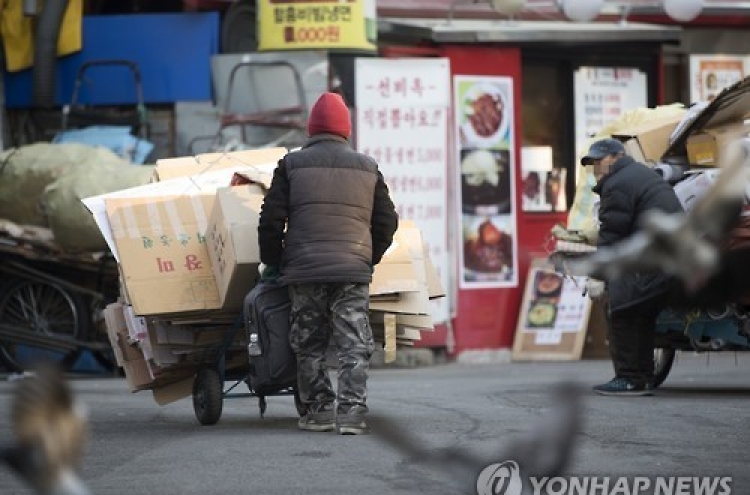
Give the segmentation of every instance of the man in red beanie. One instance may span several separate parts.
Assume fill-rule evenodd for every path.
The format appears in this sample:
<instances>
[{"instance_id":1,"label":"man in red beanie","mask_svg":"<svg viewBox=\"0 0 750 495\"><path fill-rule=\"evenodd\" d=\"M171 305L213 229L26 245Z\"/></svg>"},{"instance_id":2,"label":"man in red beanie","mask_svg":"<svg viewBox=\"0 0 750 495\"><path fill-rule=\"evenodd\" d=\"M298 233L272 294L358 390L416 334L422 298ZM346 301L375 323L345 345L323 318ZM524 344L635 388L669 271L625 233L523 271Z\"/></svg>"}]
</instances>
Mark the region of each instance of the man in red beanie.
<instances>
[{"instance_id":1,"label":"man in red beanie","mask_svg":"<svg viewBox=\"0 0 750 495\"><path fill-rule=\"evenodd\" d=\"M349 111L341 96L334 93L324 93L311 109L308 124L309 139L300 150L289 153L280 160L261 210L258 231L261 261L267 266L262 275L266 279L278 276L282 283L288 284L292 303L290 342L297 356L299 396L309 412L299 420L299 428L310 431L330 431L335 429L341 434L367 433L366 383L374 344L369 319L369 289L373 268L380 260L391 243L398 224L398 217L378 165L371 157L355 151L350 145L351 123ZM326 353L332 338L338 350L338 393L334 392L326 367Z\"/></svg>"}]
</instances>

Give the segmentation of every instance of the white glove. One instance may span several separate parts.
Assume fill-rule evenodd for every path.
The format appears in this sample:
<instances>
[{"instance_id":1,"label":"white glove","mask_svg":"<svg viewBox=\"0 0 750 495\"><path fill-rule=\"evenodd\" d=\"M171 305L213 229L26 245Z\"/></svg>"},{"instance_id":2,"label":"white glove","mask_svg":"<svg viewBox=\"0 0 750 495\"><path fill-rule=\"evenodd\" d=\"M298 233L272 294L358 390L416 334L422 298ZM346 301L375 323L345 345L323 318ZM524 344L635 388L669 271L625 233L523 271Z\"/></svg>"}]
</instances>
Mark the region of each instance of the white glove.
<instances>
[{"instance_id":1,"label":"white glove","mask_svg":"<svg viewBox=\"0 0 750 495\"><path fill-rule=\"evenodd\" d=\"M592 278L588 278L585 284L584 294L588 295L592 300L596 300L602 298L605 292L605 282Z\"/></svg>"}]
</instances>

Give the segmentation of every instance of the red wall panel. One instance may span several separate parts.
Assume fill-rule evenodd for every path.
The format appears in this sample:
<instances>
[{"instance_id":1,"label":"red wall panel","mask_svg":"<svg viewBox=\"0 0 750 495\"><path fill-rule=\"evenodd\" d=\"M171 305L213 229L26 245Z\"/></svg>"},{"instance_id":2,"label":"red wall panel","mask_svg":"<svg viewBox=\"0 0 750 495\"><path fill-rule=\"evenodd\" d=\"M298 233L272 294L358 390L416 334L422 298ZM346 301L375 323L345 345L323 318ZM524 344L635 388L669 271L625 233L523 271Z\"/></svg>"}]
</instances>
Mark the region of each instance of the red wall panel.
<instances>
[{"instance_id":1,"label":"red wall panel","mask_svg":"<svg viewBox=\"0 0 750 495\"><path fill-rule=\"evenodd\" d=\"M446 45L440 47L442 56L450 58L452 75L473 75L506 76L513 78L514 100L515 175L516 199L515 209L517 224L518 248L519 284L516 288L459 290L457 304L457 315L454 321L455 353L470 349L491 349L512 347L515 330L527 272L531 259L535 256L544 255L545 243L551 228L556 222L565 221L566 214L526 213L521 212L521 198L520 189L521 179L520 166L521 128L521 97L522 79L521 53L519 48L509 47L468 45Z\"/></svg>"}]
</instances>

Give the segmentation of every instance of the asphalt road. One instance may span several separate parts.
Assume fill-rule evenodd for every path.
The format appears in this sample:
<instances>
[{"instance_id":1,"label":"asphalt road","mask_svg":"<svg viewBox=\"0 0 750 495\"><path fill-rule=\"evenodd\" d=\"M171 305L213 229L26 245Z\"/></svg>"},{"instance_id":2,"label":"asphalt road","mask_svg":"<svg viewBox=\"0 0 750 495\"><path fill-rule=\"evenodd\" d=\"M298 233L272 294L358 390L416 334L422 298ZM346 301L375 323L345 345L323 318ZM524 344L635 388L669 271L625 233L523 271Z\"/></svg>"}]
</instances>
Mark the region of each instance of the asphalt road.
<instances>
[{"instance_id":1,"label":"asphalt road","mask_svg":"<svg viewBox=\"0 0 750 495\"><path fill-rule=\"evenodd\" d=\"M496 463L508 460L499 457L510 442L533 434L555 412L550 393L550 386L569 379L585 385L583 426L567 469L569 475L605 477L731 477L731 493L750 494L750 436L747 417L750 404L750 353L701 355L683 352L665 383L655 397L613 398L592 395L589 386L610 378L611 366L607 360L564 363L452 364L420 368L376 369L372 372L369 403L373 414L387 417L419 441L419 446L436 453L456 446ZM94 495L117 494L181 495L186 494L284 494L467 493L456 486L455 472L448 466L427 465L384 443L379 435L353 436L298 431L292 397L270 397L265 419L259 417L256 398L227 399L218 425L199 426L189 398L160 408L148 392L130 393L122 379L72 376L73 389L89 408L91 434L82 472ZM0 468L0 494L32 493L6 470ZM0 384L0 417L7 418L13 382L4 379ZM0 441L11 439L8 420L0 421ZM688 495L695 491L673 492Z\"/></svg>"}]
</instances>

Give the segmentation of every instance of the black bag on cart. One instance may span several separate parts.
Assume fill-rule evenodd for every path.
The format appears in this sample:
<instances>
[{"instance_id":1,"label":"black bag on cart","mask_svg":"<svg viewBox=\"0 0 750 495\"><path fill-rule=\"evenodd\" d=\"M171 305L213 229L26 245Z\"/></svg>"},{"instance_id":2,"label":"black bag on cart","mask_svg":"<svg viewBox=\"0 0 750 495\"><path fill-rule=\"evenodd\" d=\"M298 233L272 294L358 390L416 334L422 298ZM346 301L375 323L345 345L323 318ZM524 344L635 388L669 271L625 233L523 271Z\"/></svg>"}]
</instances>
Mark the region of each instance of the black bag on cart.
<instances>
[{"instance_id":1,"label":"black bag on cart","mask_svg":"<svg viewBox=\"0 0 750 495\"><path fill-rule=\"evenodd\" d=\"M287 286L279 283L268 283L259 281L244 299L243 312L248 343L249 373L246 381L249 387L260 399L261 416L265 411L265 396L273 395L286 390L294 391L295 401L299 411L300 405L296 392L297 380L297 370L296 357L289 342L290 324L289 320L291 304ZM257 347L255 352L250 351L255 339Z\"/></svg>"}]
</instances>

